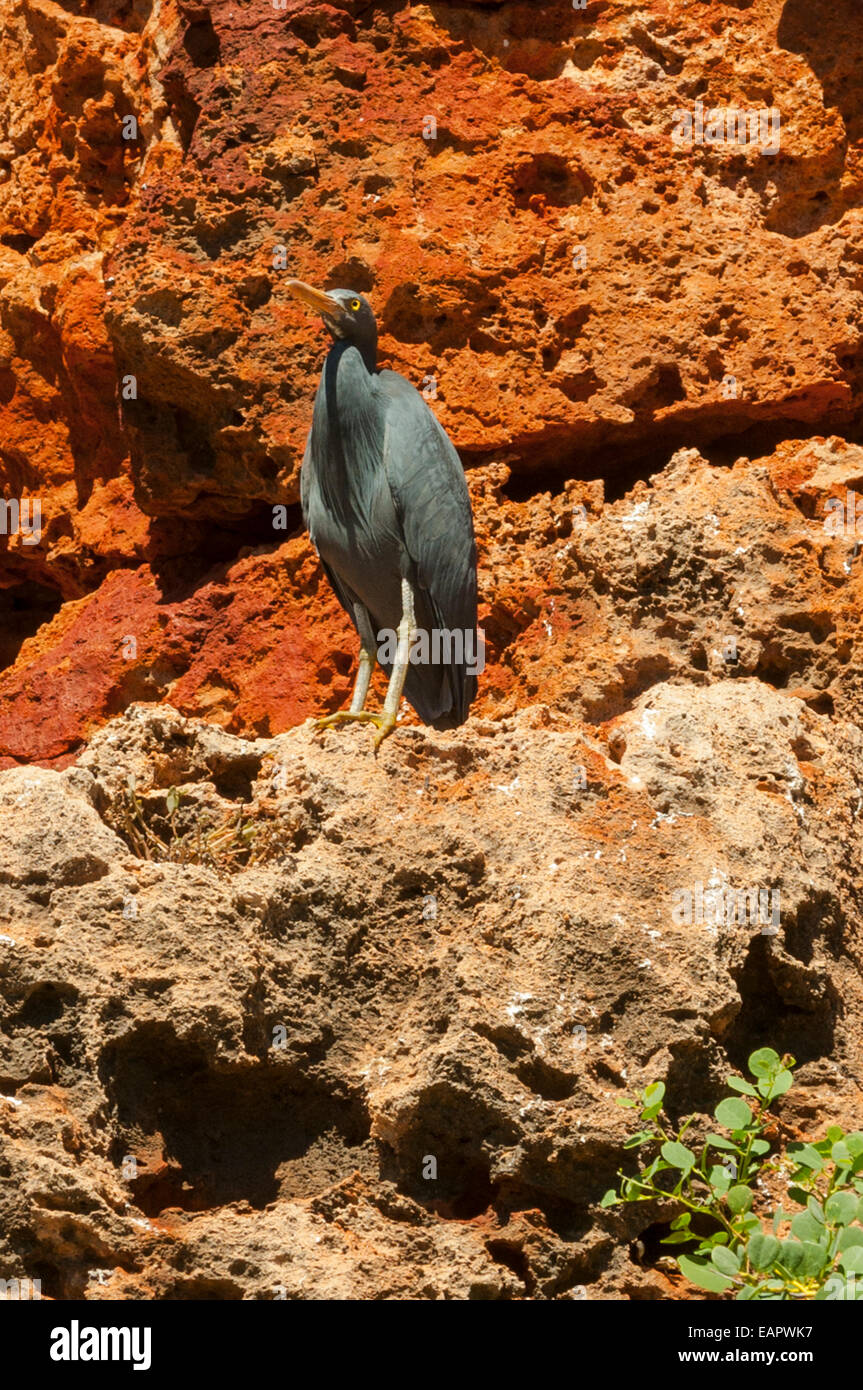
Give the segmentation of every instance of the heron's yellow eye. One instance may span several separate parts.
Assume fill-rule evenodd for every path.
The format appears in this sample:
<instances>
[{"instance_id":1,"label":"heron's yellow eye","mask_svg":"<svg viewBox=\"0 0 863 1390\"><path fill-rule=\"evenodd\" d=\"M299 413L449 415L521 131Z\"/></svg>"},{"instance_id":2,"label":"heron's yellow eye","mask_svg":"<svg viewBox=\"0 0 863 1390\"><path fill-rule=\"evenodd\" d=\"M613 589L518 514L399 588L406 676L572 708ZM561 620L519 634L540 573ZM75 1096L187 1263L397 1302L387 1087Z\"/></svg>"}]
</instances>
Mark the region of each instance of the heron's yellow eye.
<instances>
[{"instance_id":1,"label":"heron's yellow eye","mask_svg":"<svg viewBox=\"0 0 863 1390\"><path fill-rule=\"evenodd\" d=\"M353 299L350 303L351 310L355 312L359 310L361 306L361 301L358 299Z\"/></svg>"}]
</instances>

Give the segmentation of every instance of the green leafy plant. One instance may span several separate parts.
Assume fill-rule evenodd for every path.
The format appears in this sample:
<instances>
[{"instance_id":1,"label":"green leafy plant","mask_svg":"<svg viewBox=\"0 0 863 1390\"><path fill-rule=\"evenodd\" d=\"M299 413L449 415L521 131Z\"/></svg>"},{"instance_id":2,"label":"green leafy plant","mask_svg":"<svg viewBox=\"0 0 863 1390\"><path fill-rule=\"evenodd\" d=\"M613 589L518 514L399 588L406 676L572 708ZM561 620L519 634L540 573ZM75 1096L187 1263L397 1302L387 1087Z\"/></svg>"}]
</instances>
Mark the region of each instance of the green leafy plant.
<instances>
[{"instance_id":1,"label":"green leafy plant","mask_svg":"<svg viewBox=\"0 0 863 1390\"><path fill-rule=\"evenodd\" d=\"M698 1117L693 1115L674 1133L664 1112L664 1083L652 1083L635 1097L620 1098L619 1105L639 1109L641 1128L626 1141L625 1148L640 1150L641 1168L635 1177L619 1172L620 1188L606 1191L601 1206L660 1200L678 1209L662 1245L690 1247L677 1256L677 1265L688 1281L702 1289L738 1299L863 1299L863 1132L847 1133L833 1125L819 1143L793 1143L771 1156L771 1137L779 1133L769 1107L792 1087L794 1059L763 1047L747 1059L752 1082L732 1075L726 1081L733 1094L720 1101L713 1113L719 1132L710 1131L700 1145L700 1155L682 1141ZM782 1201L771 1212L764 1178L785 1186ZM785 1195L795 1208L784 1207Z\"/></svg>"}]
</instances>

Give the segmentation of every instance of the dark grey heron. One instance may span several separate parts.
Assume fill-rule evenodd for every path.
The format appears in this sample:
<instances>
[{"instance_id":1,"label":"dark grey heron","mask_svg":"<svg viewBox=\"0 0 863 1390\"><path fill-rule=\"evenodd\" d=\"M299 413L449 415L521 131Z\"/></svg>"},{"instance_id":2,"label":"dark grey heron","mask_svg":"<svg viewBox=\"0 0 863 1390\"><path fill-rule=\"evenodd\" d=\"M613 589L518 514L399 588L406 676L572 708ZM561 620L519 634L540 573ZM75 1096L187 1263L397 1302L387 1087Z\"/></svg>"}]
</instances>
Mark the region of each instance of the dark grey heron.
<instances>
[{"instance_id":1,"label":"dark grey heron","mask_svg":"<svg viewBox=\"0 0 863 1390\"><path fill-rule=\"evenodd\" d=\"M419 392L397 372L377 369L377 324L364 296L347 288L323 292L295 279L287 287L302 302L319 313L334 341L323 366L301 473L301 501L305 523L331 585L360 638L359 665L350 708L318 720L318 728L361 719L376 724L375 751L394 727L402 692L424 722L439 730L463 724L476 691L478 644L475 540L468 491L456 449ZM390 677L382 713L367 712L364 707L376 659Z\"/></svg>"}]
</instances>

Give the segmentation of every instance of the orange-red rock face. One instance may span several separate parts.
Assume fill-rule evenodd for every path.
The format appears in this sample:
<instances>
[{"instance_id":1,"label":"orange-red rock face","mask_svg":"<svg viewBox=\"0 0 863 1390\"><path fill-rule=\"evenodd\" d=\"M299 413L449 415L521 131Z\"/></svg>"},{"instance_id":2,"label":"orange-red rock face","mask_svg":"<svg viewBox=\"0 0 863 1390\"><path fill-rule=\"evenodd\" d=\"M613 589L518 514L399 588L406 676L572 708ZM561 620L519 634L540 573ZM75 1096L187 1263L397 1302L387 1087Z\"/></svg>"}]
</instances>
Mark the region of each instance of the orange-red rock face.
<instances>
[{"instance_id":1,"label":"orange-red rock face","mask_svg":"<svg viewBox=\"0 0 863 1390\"><path fill-rule=\"evenodd\" d=\"M486 713L545 698L597 720L613 716L658 677L716 678L711 632L740 623L742 669L845 705L854 696L855 578L834 546L822 557L824 489L799 494L825 437L853 438L861 400L861 63L863 40L852 3L679 4L411 5L216 3L3 3L0 53L8 80L0 126L0 457L6 497L42 500L40 544L4 536L0 752L4 761L68 762L92 729L133 699L165 699L244 734L278 730L343 700L350 686L351 634L303 540L271 530L273 504L296 504L298 467L325 340L284 289L289 276L365 290L379 315L382 359L425 388L471 471L483 565L481 588L490 662L479 697ZM707 109L779 110L779 147L675 143L671 135L699 99ZM604 513L601 503L661 469L677 447L700 449L679 500L674 480ZM739 578L753 602L740 604L734 557L753 527L760 559ZM703 515L717 491L721 524L713 545ZM660 516L661 544L639 522L644 501Z\"/></svg>"}]
</instances>

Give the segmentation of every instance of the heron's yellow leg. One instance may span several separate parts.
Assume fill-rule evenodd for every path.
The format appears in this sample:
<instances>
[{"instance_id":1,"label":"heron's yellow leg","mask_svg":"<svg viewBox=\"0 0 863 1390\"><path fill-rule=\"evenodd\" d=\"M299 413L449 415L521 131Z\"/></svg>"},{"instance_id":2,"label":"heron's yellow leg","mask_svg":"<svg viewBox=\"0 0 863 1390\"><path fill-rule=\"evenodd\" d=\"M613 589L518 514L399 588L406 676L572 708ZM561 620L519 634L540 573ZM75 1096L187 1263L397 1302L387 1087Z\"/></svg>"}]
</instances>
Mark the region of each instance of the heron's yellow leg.
<instances>
[{"instance_id":1,"label":"heron's yellow leg","mask_svg":"<svg viewBox=\"0 0 863 1390\"><path fill-rule=\"evenodd\" d=\"M378 716L363 714L366 699L375 662L373 629L363 604L354 604L354 611L361 640L358 668L349 709L315 720L315 727L319 729L336 726L340 723L363 718L369 721L377 722Z\"/></svg>"},{"instance_id":2,"label":"heron's yellow leg","mask_svg":"<svg viewBox=\"0 0 863 1390\"><path fill-rule=\"evenodd\" d=\"M351 703L349 708L315 720L315 728L320 729L334 727L342 723L355 721L380 723L383 716L364 711L364 706L367 695L375 659L373 653L365 645L360 649L359 664Z\"/></svg>"},{"instance_id":3,"label":"heron's yellow leg","mask_svg":"<svg viewBox=\"0 0 863 1390\"><path fill-rule=\"evenodd\" d=\"M398 710L406 678L415 623L413 594L409 581L403 578L401 583L402 599L402 614L398 629L396 657L393 665L378 731L374 739L373 746L376 753L384 739L396 728Z\"/></svg>"},{"instance_id":4,"label":"heron's yellow leg","mask_svg":"<svg viewBox=\"0 0 863 1390\"><path fill-rule=\"evenodd\" d=\"M370 722L378 726L372 745L375 752L396 726L398 710L406 677L415 622L413 593L409 581L402 579L402 614L397 633L397 649L383 708L380 714L364 711L364 707L375 659L373 653L365 638L361 648L357 676L350 708L315 720L315 728L321 730L349 722ZM364 633L363 620L364 612L357 613L360 631Z\"/></svg>"}]
</instances>

